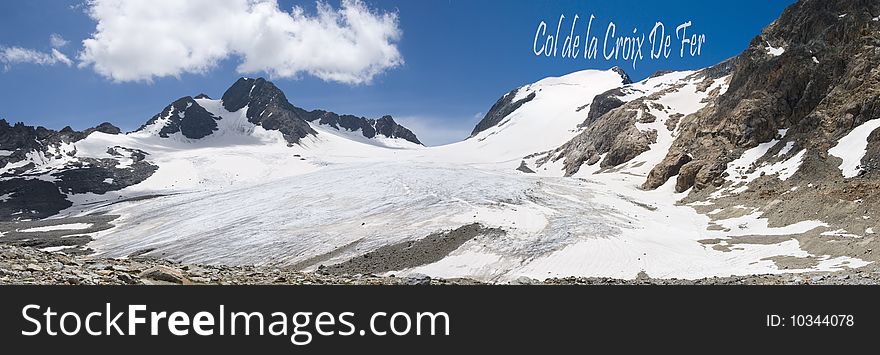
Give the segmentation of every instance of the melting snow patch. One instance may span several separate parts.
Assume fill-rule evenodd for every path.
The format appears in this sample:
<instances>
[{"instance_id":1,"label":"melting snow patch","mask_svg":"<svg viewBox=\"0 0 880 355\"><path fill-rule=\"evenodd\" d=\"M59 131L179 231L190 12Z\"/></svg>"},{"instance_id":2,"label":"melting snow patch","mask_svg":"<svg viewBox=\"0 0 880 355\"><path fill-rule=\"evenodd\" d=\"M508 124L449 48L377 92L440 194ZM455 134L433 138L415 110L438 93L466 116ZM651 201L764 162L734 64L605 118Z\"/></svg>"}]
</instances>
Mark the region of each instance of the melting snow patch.
<instances>
[{"instance_id":1,"label":"melting snow patch","mask_svg":"<svg viewBox=\"0 0 880 355\"><path fill-rule=\"evenodd\" d=\"M779 179L784 181L791 177L799 168L803 160L806 150L803 150L794 156L781 162L772 163L764 162L757 166L757 161L766 155L769 150L778 143L777 139L769 142L761 144L743 153L740 157L729 164L726 171L729 175L728 180L738 183L748 183L763 175L772 175L776 174ZM793 142L788 142L778 155L784 155L789 153L793 146Z\"/></svg>"},{"instance_id":2,"label":"melting snow patch","mask_svg":"<svg viewBox=\"0 0 880 355\"><path fill-rule=\"evenodd\" d=\"M769 220L765 218L761 218L762 212L753 212L751 214L739 217L716 221L715 222L731 231L724 234L729 237L736 236L771 235L792 235L805 233L819 227L827 227L826 223L818 221L803 221L785 226L781 227L769 227Z\"/></svg>"},{"instance_id":3,"label":"melting snow patch","mask_svg":"<svg viewBox=\"0 0 880 355\"><path fill-rule=\"evenodd\" d=\"M57 252L62 250L74 248L75 246L70 245L72 246L56 246L43 248L39 249L40 251L47 252Z\"/></svg>"},{"instance_id":4,"label":"melting snow patch","mask_svg":"<svg viewBox=\"0 0 880 355\"><path fill-rule=\"evenodd\" d=\"M777 155L779 156L783 156L789 153L793 147L794 146L794 142L792 141L788 142L786 144L780 151Z\"/></svg>"},{"instance_id":5,"label":"melting snow patch","mask_svg":"<svg viewBox=\"0 0 880 355\"><path fill-rule=\"evenodd\" d=\"M880 128L880 119L873 119L862 124L840 139L835 147L828 150L828 153L843 160L839 167L845 178L849 178L857 176L861 170L861 161L867 150L867 138L875 129Z\"/></svg>"},{"instance_id":6,"label":"melting snow patch","mask_svg":"<svg viewBox=\"0 0 880 355\"><path fill-rule=\"evenodd\" d=\"M47 226L30 228L19 231L22 232L29 233L38 232L45 232L61 230L79 230L86 229L92 227L92 223L72 223L68 224L64 224Z\"/></svg>"},{"instance_id":7,"label":"melting snow patch","mask_svg":"<svg viewBox=\"0 0 880 355\"><path fill-rule=\"evenodd\" d=\"M855 238L861 238L861 236L850 233L844 229L837 229L837 230L822 232L821 235L824 236L837 236Z\"/></svg>"},{"instance_id":8,"label":"melting snow patch","mask_svg":"<svg viewBox=\"0 0 880 355\"><path fill-rule=\"evenodd\" d=\"M782 55L785 51L786 50L782 47L774 47L767 42L767 48L766 46L767 53L775 57L778 56Z\"/></svg>"}]
</instances>

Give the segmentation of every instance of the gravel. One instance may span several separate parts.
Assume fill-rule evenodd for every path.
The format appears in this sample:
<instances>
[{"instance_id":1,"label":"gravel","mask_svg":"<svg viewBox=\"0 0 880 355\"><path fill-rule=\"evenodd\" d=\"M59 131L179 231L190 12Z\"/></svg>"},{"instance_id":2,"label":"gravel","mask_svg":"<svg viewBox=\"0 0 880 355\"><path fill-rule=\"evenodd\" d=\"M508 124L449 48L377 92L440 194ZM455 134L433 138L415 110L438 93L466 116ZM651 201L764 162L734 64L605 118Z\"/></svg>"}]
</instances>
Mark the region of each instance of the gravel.
<instances>
[{"instance_id":1,"label":"gravel","mask_svg":"<svg viewBox=\"0 0 880 355\"><path fill-rule=\"evenodd\" d=\"M249 266L213 266L175 263L167 260L151 258L104 259L39 251L35 248L0 245L0 284L84 285L322 285L479 285L484 283L468 279L438 279L426 275L416 274L400 277L369 274L332 274L321 270L309 273L283 269ZM523 277L502 284L519 285L872 285L880 283L880 265L871 265L858 269L849 269L841 271L792 274L718 277L693 280L652 278L643 273L633 280L587 277L550 278L544 281Z\"/></svg>"}]
</instances>

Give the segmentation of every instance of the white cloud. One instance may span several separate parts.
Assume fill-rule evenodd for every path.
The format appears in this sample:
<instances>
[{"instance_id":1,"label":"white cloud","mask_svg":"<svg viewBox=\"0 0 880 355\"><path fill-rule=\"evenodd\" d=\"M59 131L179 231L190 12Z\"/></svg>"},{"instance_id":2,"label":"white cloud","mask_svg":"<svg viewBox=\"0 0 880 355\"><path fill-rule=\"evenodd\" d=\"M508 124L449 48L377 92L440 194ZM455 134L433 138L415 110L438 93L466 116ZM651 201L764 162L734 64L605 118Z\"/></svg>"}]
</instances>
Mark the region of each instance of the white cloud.
<instances>
[{"instance_id":1,"label":"white cloud","mask_svg":"<svg viewBox=\"0 0 880 355\"><path fill-rule=\"evenodd\" d=\"M50 35L50 43L53 49L54 48L61 48L65 46L70 42L66 40L62 37L62 36L56 33L54 33Z\"/></svg>"},{"instance_id":2,"label":"white cloud","mask_svg":"<svg viewBox=\"0 0 880 355\"><path fill-rule=\"evenodd\" d=\"M0 46L0 62L6 71L10 70L13 65L22 64L53 65L61 63L70 66L73 64L72 60L57 49L64 46L69 43L59 35L54 33L49 37L50 45L53 47L49 53L33 49L15 46L11 47Z\"/></svg>"},{"instance_id":3,"label":"white cloud","mask_svg":"<svg viewBox=\"0 0 880 355\"><path fill-rule=\"evenodd\" d=\"M394 120L415 133L421 142L428 146L435 146L458 142L468 138L474 127L481 117L474 119L447 118L416 116L408 116L396 117L395 115Z\"/></svg>"},{"instance_id":4,"label":"white cloud","mask_svg":"<svg viewBox=\"0 0 880 355\"><path fill-rule=\"evenodd\" d=\"M3 65L4 70L9 70L13 65L22 64L53 65L60 63L70 66L72 62L68 57L59 51L53 48L50 53L47 53L31 49L13 46L15 47L0 47L0 61Z\"/></svg>"},{"instance_id":5,"label":"white cloud","mask_svg":"<svg viewBox=\"0 0 880 355\"><path fill-rule=\"evenodd\" d=\"M51 52L53 59L57 62L62 63L68 66L70 66L73 64L71 59L70 59L64 54L58 50L54 48L51 51Z\"/></svg>"},{"instance_id":6,"label":"white cloud","mask_svg":"<svg viewBox=\"0 0 880 355\"><path fill-rule=\"evenodd\" d=\"M184 73L204 73L216 67L221 60L237 57L239 73L267 73L274 78L295 78L306 73L324 80L352 84L369 83L377 75L404 63L397 47L401 34L396 13L373 11L359 0L343 0L339 9L319 1L316 13L308 14L303 8L295 6L289 13L279 9L277 0L90 0L88 13L97 23L95 33L83 42L84 47L78 58L82 67L92 67L97 73L116 81L150 81L157 77L178 76Z\"/></svg>"}]
</instances>

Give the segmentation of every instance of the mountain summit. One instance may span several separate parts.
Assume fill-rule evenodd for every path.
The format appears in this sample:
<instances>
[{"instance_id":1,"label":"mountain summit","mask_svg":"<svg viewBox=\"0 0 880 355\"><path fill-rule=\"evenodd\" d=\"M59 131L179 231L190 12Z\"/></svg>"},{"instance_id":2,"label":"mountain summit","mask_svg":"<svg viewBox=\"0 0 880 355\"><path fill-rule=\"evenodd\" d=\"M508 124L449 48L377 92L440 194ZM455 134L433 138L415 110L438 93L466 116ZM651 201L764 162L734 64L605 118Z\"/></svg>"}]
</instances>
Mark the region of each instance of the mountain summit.
<instances>
[{"instance_id":1,"label":"mountain summit","mask_svg":"<svg viewBox=\"0 0 880 355\"><path fill-rule=\"evenodd\" d=\"M290 103L284 93L271 82L261 78L240 78L221 96L220 107L227 112L207 110L205 101L213 101L203 93L194 98L189 96L178 99L152 118L136 131L148 131L166 139L177 132L187 139L200 139L209 136L219 129L218 122L226 116L241 111L248 122L269 131L279 131L289 144L298 144L304 137L320 135L310 124L328 126L338 131L356 132L368 139L378 138L401 139L421 146L421 142L413 132L394 121L392 117L387 115L377 119L371 119L350 115L342 115L322 110L307 111Z\"/></svg>"}]
</instances>

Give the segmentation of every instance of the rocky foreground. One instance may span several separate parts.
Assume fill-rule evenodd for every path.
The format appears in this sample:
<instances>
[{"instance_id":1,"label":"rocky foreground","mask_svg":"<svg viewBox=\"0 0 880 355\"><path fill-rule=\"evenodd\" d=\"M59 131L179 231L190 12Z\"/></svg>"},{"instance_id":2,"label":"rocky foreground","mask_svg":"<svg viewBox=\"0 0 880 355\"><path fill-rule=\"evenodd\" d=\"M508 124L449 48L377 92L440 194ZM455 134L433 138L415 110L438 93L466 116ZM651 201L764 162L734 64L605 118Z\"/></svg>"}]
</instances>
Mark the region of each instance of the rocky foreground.
<instances>
[{"instance_id":1,"label":"rocky foreground","mask_svg":"<svg viewBox=\"0 0 880 355\"><path fill-rule=\"evenodd\" d=\"M58 285L319 285L475 285L487 283L466 279L435 279L423 275L403 277L368 275L332 274L322 270L312 273L305 273L280 269L248 266L216 266L179 264L166 260L150 258L103 259L46 252L31 248L0 245L0 285L19 284ZM759 275L709 278L693 280L651 278L643 273L633 280L573 277L563 278L553 278L542 281L523 277L504 284L527 285L802 285L810 284L849 285L867 285L880 284L880 265L870 265L865 268L832 272L774 275Z\"/></svg>"},{"instance_id":2,"label":"rocky foreground","mask_svg":"<svg viewBox=\"0 0 880 355\"><path fill-rule=\"evenodd\" d=\"M325 272L305 273L274 268L267 268L248 266L238 266L234 267L178 264L164 259L134 257L125 259L91 258L87 256L72 256L61 253L49 253L32 248L0 245L0 284L77 285L270 285L318 285L322 284L339 285L375 285L462 284L479 284L475 281L454 279L446 280L433 279L426 276L414 276L402 278L371 275L332 275Z\"/></svg>"}]
</instances>

